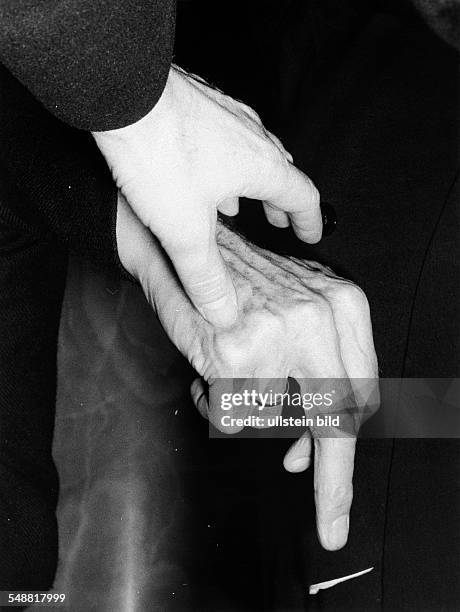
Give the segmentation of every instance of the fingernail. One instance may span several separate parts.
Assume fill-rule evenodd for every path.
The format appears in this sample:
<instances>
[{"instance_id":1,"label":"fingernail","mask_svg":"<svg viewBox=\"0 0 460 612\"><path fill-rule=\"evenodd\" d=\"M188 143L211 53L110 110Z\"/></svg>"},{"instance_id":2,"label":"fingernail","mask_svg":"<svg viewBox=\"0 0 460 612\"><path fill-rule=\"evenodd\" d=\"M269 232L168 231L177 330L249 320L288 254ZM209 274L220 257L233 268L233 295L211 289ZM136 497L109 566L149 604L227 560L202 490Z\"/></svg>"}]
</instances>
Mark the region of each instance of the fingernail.
<instances>
[{"instance_id":1,"label":"fingernail","mask_svg":"<svg viewBox=\"0 0 460 612\"><path fill-rule=\"evenodd\" d=\"M237 306L230 296L227 295L212 303L202 306L201 311L204 318L214 325L220 327L229 327L237 320Z\"/></svg>"},{"instance_id":2,"label":"fingernail","mask_svg":"<svg viewBox=\"0 0 460 612\"><path fill-rule=\"evenodd\" d=\"M349 526L349 515L342 515L333 522L329 531L328 538L329 543L332 548L337 549L342 547L346 542L348 536Z\"/></svg>"}]
</instances>

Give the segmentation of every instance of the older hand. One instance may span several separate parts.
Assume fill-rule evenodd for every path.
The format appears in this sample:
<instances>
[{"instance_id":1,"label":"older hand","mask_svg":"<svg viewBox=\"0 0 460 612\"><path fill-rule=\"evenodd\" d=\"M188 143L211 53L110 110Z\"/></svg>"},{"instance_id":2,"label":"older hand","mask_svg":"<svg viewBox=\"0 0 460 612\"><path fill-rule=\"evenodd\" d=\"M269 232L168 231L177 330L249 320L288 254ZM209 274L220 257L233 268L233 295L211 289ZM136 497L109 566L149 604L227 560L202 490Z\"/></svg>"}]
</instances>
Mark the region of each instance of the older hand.
<instances>
[{"instance_id":1,"label":"older hand","mask_svg":"<svg viewBox=\"0 0 460 612\"><path fill-rule=\"evenodd\" d=\"M137 123L117 130L94 133L94 137L110 168L119 188L140 220L158 239L170 258L188 296L204 317L214 325L225 326L232 324L237 317L235 291L216 243L216 228L217 208L228 214L237 214L239 196L263 200L267 217L275 226L289 225L288 214L296 234L308 243L320 240L322 227L318 192L310 180L292 164L292 159L275 136L265 130L259 118L252 109L212 88L198 78L172 65L164 92L155 107Z\"/></svg>"},{"instance_id":2,"label":"older hand","mask_svg":"<svg viewBox=\"0 0 460 612\"><path fill-rule=\"evenodd\" d=\"M122 197L119 202L117 232L120 259L127 270L137 278L171 340L187 358L201 377L192 386L192 396L201 413L207 415L219 426L215 417L219 407L208 404L204 391L203 380L209 385L211 398L213 385L221 378L285 379L289 376L299 379L330 378L348 380L359 403L360 391L356 386L357 379L376 379L377 370L368 305L364 293L350 282L335 276L330 270L313 263L276 255L252 245L219 223L217 237L220 249L236 288L239 317L230 329L215 329L196 312L151 234L138 221ZM332 550L343 547L348 535L348 520L352 497L352 481L355 445L355 437L320 438L315 438L315 493L319 539L325 548ZM289 471L300 471L308 467L311 448L310 435L308 431L287 453L284 464Z\"/></svg>"}]
</instances>

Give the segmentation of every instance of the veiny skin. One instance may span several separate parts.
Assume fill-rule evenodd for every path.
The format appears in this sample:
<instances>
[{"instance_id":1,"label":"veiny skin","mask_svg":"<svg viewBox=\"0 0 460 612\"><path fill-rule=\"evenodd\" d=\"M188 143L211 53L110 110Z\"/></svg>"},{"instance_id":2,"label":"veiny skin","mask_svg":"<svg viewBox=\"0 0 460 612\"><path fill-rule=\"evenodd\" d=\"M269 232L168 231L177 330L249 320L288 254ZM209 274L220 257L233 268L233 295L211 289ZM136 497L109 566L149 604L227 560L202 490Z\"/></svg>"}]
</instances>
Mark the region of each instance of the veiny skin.
<instances>
[{"instance_id":1,"label":"veiny skin","mask_svg":"<svg viewBox=\"0 0 460 612\"><path fill-rule=\"evenodd\" d=\"M352 390L358 408L363 407L369 399L359 384L362 379L377 380L377 361L374 348L368 303L363 291L351 282L338 277L329 269L314 263L276 255L251 244L221 224L217 223L217 242L236 290L238 302L238 318L230 328L216 328L203 319L185 293L164 252L150 232L140 223L121 195L118 204L117 240L120 259L125 268L139 281L149 302L155 310L168 336L201 376L192 384L191 393L197 408L219 428L218 406L208 401L205 384L209 386L210 399L218 380L223 378L282 379L293 377L298 380L316 378L343 379L344 387ZM329 550L339 549L346 543L352 494L352 481L356 436L320 437L316 431L307 431L286 453L284 465L288 471L300 472L309 466L313 438L314 444L315 495L318 533L322 545Z\"/></svg>"},{"instance_id":2,"label":"veiny skin","mask_svg":"<svg viewBox=\"0 0 460 612\"><path fill-rule=\"evenodd\" d=\"M234 215L238 210L239 197L255 198L263 201L268 220L275 226L285 226L291 224L298 237L307 242L317 242L321 237L322 225L318 192L310 179L294 165L292 157L284 148L278 138L266 130L257 114L251 108L210 86L201 79L173 65L170 70L164 91L154 108L138 122L119 129L93 133L96 142L106 160L119 189L143 224L153 232L167 253L190 299L205 318L215 325L226 326L233 324L237 315L235 291L216 242L216 210Z\"/></svg>"}]
</instances>

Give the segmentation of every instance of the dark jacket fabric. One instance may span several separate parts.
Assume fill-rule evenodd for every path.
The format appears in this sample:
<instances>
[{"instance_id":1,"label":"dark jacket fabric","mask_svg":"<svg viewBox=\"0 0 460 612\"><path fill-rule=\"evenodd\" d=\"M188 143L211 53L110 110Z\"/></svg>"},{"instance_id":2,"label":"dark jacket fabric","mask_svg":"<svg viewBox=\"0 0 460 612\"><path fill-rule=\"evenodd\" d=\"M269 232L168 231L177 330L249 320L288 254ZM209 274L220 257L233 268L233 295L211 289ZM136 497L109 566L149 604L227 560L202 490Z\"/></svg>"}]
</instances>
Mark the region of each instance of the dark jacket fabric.
<instances>
[{"instance_id":1,"label":"dark jacket fabric","mask_svg":"<svg viewBox=\"0 0 460 612\"><path fill-rule=\"evenodd\" d=\"M4 67L0 66L0 181L11 195L0 200L0 220L19 219L32 231L51 232L62 245L104 267L118 266L118 261L115 240L117 190L105 161L95 145L90 134L71 127L57 119L42 106L23 85L18 82Z\"/></svg>"},{"instance_id":2,"label":"dark jacket fabric","mask_svg":"<svg viewBox=\"0 0 460 612\"><path fill-rule=\"evenodd\" d=\"M0 204L0 218L17 215L34 227L41 226L50 229L63 244L103 265L118 265L115 242L116 190L103 158L92 144L90 135L78 129L97 131L122 127L138 120L154 106L162 93L170 66L174 41L175 0L148 2L94 0L8 1L0 3L0 179L20 196Z\"/></svg>"},{"instance_id":3,"label":"dark jacket fabric","mask_svg":"<svg viewBox=\"0 0 460 612\"><path fill-rule=\"evenodd\" d=\"M138 1L132 0L5 0L0 3L0 60L31 92L50 112L69 124L82 129L96 131L118 128L137 121L153 107L163 90L171 60L175 18L175 0Z\"/></svg>"}]
</instances>

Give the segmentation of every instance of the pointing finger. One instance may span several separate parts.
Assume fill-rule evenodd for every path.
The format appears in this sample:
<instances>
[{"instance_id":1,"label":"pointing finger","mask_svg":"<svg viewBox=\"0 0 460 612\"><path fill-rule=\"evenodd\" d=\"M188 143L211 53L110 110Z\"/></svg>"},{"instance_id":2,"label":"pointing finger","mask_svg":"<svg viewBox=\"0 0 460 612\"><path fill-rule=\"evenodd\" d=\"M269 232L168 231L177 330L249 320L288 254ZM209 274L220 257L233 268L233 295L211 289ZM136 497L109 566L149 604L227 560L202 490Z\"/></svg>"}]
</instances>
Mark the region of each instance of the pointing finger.
<instances>
[{"instance_id":1,"label":"pointing finger","mask_svg":"<svg viewBox=\"0 0 460 612\"><path fill-rule=\"evenodd\" d=\"M349 522L349 516L353 495L352 479L353 473L356 438L343 438L319 438L315 440L315 466L314 470L315 498L318 536L324 548L328 550L337 550L344 546L348 538Z\"/></svg>"}]
</instances>

